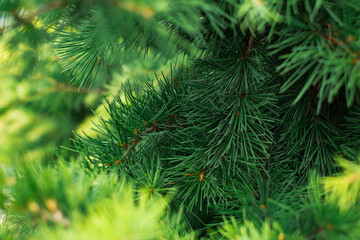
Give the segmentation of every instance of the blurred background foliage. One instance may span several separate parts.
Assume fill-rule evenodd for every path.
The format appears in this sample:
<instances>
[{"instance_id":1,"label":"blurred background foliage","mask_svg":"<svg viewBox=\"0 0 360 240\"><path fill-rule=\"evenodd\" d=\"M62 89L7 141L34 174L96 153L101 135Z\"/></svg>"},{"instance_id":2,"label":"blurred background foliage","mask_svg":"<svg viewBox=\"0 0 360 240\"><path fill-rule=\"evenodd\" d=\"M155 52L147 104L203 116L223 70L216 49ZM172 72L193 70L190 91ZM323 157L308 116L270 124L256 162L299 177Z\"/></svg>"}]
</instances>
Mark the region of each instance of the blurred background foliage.
<instances>
[{"instance_id":1,"label":"blurred background foliage","mask_svg":"<svg viewBox=\"0 0 360 240\"><path fill-rule=\"evenodd\" d=\"M95 133L88 131L92 125L91 121L97 121L97 117L93 114L92 109L98 115L106 118L107 114L104 107L105 97L111 101L113 95L121 94L121 88L123 84L132 85L134 92L138 91L154 78L154 72L168 72L170 67L163 58L159 57L128 56L127 60L117 67L110 69L101 69L98 73L96 82L90 87L79 88L71 82L74 76L68 72L64 72L64 68L58 60L58 56L53 47L57 32L45 25L40 21L34 21L31 27L18 21L17 16L25 13L18 12L13 16L8 17L2 16L0 22L4 27L0 40L0 75L1 81L0 94L1 98L0 105L0 162L12 161L19 158L25 158L29 160L42 159L48 161L55 158L55 151L60 146L69 146L69 138L73 137L73 131ZM33 4L29 2L29 7Z\"/></svg>"}]
</instances>

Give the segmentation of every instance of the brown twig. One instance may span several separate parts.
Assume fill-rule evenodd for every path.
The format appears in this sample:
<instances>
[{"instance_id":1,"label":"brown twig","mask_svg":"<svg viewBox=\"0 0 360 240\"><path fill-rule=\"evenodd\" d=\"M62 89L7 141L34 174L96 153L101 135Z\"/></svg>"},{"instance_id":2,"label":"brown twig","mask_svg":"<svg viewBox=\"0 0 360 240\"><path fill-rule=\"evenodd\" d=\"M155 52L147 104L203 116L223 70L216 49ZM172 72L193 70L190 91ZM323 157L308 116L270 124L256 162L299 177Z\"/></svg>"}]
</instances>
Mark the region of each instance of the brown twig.
<instances>
[{"instance_id":1,"label":"brown twig","mask_svg":"<svg viewBox=\"0 0 360 240\"><path fill-rule=\"evenodd\" d=\"M206 171L206 167L203 171L195 173L187 174L183 174L186 176L190 176L199 175L199 181L201 182L202 181Z\"/></svg>"},{"instance_id":2,"label":"brown twig","mask_svg":"<svg viewBox=\"0 0 360 240\"><path fill-rule=\"evenodd\" d=\"M60 83L56 86L50 89L53 92L67 92L84 93L104 93L108 91L106 88L101 88L95 89L87 88L81 89L80 91L78 87L73 87L73 86L62 83Z\"/></svg>"},{"instance_id":3,"label":"brown twig","mask_svg":"<svg viewBox=\"0 0 360 240\"><path fill-rule=\"evenodd\" d=\"M135 147L141 139L143 137L139 136L128 146L128 147L126 152L123 154L121 162L122 162L127 158L130 153ZM142 133L144 134L149 133L155 130L156 129L155 126L153 126L149 128Z\"/></svg>"},{"instance_id":4,"label":"brown twig","mask_svg":"<svg viewBox=\"0 0 360 240\"><path fill-rule=\"evenodd\" d=\"M248 43L247 49L245 53L246 58L247 57L250 56L251 50L253 46L254 38L253 34L251 33L250 32L250 37Z\"/></svg>"},{"instance_id":5,"label":"brown twig","mask_svg":"<svg viewBox=\"0 0 360 240\"><path fill-rule=\"evenodd\" d=\"M43 13L50 11L54 9L60 8L64 8L66 5L67 4L63 1L56 1L45 5L36 11L32 12L31 11L27 17L20 16L19 13L20 12L12 12L12 14L16 21L30 25L31 25L34 18Z\"/></svg>"},{"instance_id":6,"label":"brown twig","mask_svg":"<svg viewBox=\"0 0 360 240\"><path fill-rule=\"evenodd\" d=\"M32 25L31 20L32 22L32 19L26 18L19 15L19 12L16 12L15 11L11 12L11 13L14 18L16 22L27 25L27 26L31 26Z\"/></svg>"}]
</instances>

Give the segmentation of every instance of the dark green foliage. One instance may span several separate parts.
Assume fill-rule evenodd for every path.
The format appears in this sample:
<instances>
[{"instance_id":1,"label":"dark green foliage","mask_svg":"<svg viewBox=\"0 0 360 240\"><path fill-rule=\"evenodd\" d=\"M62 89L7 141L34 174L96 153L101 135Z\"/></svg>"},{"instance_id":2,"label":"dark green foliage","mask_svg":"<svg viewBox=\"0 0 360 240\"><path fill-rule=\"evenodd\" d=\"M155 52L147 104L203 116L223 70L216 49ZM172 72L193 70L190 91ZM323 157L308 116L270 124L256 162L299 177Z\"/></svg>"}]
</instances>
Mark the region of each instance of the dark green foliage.
<instances>
[{"instance_id":1,"label":"dark green foliage","mask_svg":"<svg viewBox=\"0 0 360 240\"><path fill-rule=\"evenodd\" d=\"M344 152L350 156L354 158L356 158L360 149L359 150L360 132L360 109L357 105L356 107L352 108L349 113L346 117L347 122L343 125L345 125L344 137L348 140L341 143Z\"/></svg>"},{"instance_id":2,"label":"dark green foliage","mask_svg":"<svg viewBox=\"0 0 360 240\"><path fill-rule=\"evenodd\" d=\"M49 1L37 1L41 6L34 16L28 12L21 16L20 6L27 7L21 2L4 1L0 8L6 18L13 18L17 32L9 43L14 48L20 44L34 44L34 50L20 52L37 60L37 50L45 40L51 42L63 69L82 90L93 84L99 87L112 83L114 75L123 73L120 69L141 56L145 61L150 57L174 63L152 82L138 86L130 82L124 83L114 97L105 98L107 115L98 117L98 122L94 122L94 132L75 133L72 146L68 148L80 154L81 167L60 165L38 171L28 166L20 171L16 182L2 198L12 202L7 214L20 217L16 224L23 224L22 229L30 229L37 220L28 216L24 207L35 200L39 208L49 208L49 199L53 199L62 216L37 216L46 223L41 225L38 235L52 239L76 239L81 232L95 239L99 232L110 239L120 237L127 229L114 229L129 213L119 206L111 207L113 194L126 204L129 197L135 213L154 215L149 222L154 231L139 229L138 236L150 231L148 239L193 239L197 230L198 237L218 239L360 239L359 184L359 165L357 159L359 152L359 89L360 3L356 0L305 0L277 1L273 0L169 1L87 1ZM155 211L158 203L167 202L170 196L172 202L162 205L168 214L158 215L140 208L145 204ZM135 196L122 190L124 181L130 181L136 190ZM33 67L23 66L24 74L31 74ZM99 179L105 178L104 182L94 187L91 182ZM127 223L128 229L136 229L136 223ZM336 160L341 155L354 161ZM56 77L58 71L49 71L49 75Z\"/></svg>"}]
</instances>

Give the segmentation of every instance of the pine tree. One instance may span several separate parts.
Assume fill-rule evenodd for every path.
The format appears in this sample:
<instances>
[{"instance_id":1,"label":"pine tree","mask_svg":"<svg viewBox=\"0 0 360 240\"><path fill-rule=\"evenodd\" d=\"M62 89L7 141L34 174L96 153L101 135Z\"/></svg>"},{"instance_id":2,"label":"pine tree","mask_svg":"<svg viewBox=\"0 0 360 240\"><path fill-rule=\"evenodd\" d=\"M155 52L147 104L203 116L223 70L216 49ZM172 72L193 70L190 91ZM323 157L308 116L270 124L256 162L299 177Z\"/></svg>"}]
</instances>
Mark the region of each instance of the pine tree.
<instances>
[{"instance_id":1,"label":"pine tree","mask_svg":"<svg viewBox=\"0 0 360 240\"><path fill-rule=\"evenodd\" d=\"M141 1L49 0L25 2L5 0L0 4L5 36L12 28L24 35L18 38L26 45L46 35L62 68L81 90L106 84L111 86L120 85L112 76L122 73L121 67L138 58L164 63L164 72L155 74L154 81L136 84L131 80L123 84L117 95L105 99L107 114L94 123L94 132L76 132L69 149L80 154L78 158L59 155L59 161L50 166L21 163L3 171L1 180L2 190L1 200L6 216L2 234L4 239L201 239L360 239L360 165L358 155L360 149L359 102L360 3L356 0L306 0L296 1L253 0Z\"/></svg>"}]
</instances>

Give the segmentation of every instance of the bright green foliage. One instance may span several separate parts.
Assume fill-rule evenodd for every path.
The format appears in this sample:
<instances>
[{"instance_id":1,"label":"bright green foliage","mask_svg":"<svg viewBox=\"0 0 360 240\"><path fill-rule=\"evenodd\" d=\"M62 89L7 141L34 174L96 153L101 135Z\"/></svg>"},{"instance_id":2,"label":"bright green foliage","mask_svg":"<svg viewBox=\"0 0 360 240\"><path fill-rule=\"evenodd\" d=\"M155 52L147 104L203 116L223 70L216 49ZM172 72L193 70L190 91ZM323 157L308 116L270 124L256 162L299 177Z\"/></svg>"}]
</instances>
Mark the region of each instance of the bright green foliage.
<instances>
[{"instance_id":1,"label":"bright green foliage","mask_svg":"<svg viewBox=\"0 0 360 240\"><path fill-rule=\"evenodd\" d=\"M14 169L7 169L1 173L2 203L6 216L1 226L0 236L4 239L100 239L105 237L108 239L194 239L198 234L189 229L182 211L176 212L171 211L173 198L175 193L165 196L155 194L149 195L145 190L145 186L134 187L137 180L119 180L117 174L103 172L99 174L87 173L84 168L74 163L66 163L62 160L53 166L46 166L42 164L25 164L19 165ZM292 192L292 199L281 199L276 192L260 206L245 205L243 198L249 198L236 192L233 199L238 199L243 205L241 212L229 212L232 216L220 225L218 231L209 234L209 239L319 239L358 239L360 235L359 201L360 167L359 162L351 162L342 159L339 163L345 170L337 176L320 179L314 176L305 191ZM150 170L147 172L157 178L157 173ZM211 229L216 230L214 224ZM288 200L292 205L286 204ZM242 206L238 205L236 210Z\"/></svg>"},{"instance_id":2,"label":"bright green foliage","mask_svg":"<svg viewBox=\"0 0 360 240\"><path fill-rule=\"evenodd\" d=\"M245 221L243 225L239 226L235 219L232 217L230 222L225 220L224 224L220 230L219 228L219 233L226 239L235 239L233 240L249 239L253 240L260 239L269 240L281 238L281 236L285 236L280 230L278 226L274 226L273 230L268 222L264 222L263 226L259 229L256 228L252 222Z\"/></svg>"},{"instance_id":3,"label":"bright green foliage","mask_svg":"<svg viewBox=\"0 0 360 240\"><path fill-rule=\"evenodd\" d=\"M171 239L191 239L195 235L184 233L185 227L180 217L176 218L167 215L166 211L169 198L159 197L148 198L142 191L136 191L129 183L119 179L115 174L87 174L84 169L78 165L60 162L54 166L47 166L35 164L26 164L22 167L18 166L13 174L1 174L2 178L7 177L7 181L2 183L2 187L5 197L3 197L2 202L6 209L7 216L14 225L9 225L8 231L22 239L77 239L81 238L92 239L158 239L162 236L167 236ZM40 226L41 232L34 231L33 226ZM5 237L11 234L4 233Z\"/></svg>"},{"instance_id":4,"label":"bright green foliage","mask_svg":"<svg viewBox=\"0 0 360 240\"><path fill-rule=\"evenodd\" d=\"M106 90L106 114L98 114L91 133L77 131L69 149L79 154L79 163L61 164L51 167L14 167L15 184L8 184L6 174L2 177L3 191L2 198L11 233L23 238L62 239L123 239L192 239L196 238L232 239L360 239L359 163L360 133L359 124L360 4L359 0L250 0L144 1L56 0L13 1L3 0L0 6L5 24L3 34L10 39L6 42L9 49L16 50L16 46L34 46L30 53L26 47L17 52L22 59L28 54L38 61L42 46L48 44L54 58L54 74L62 70L66 73L66 82L71 81L84 91ZM146 70L163 69L151 82L146 71L139 85L123 81L120 77L131 64L137 65L141 57ZM26 65L21 67L24 74L35 70ZM128 188L124 182L130 182L133 188ZM335 158L345 158L353 161L339 160ZM43 67L51 70L51 64Z\"/></svg>"},{"instance_id":5,"label":"bright green foliage","mask_svg":"<svg viewBox=\"0 0 360 240\"><path fill-rule=\"evenodd\" d=\"M314 177L307 188L308 193L302 192L297 193L292 192L293 199L289 199L293 205L288 205L282 204L280 200L269 199L268 204L264 204L261 210L269 214L266 218L273 221L273 226L267 221L258 222L255 218L254 223L245 219L242 226L232 217L230 222L226 220L219 233L227 239L357 239L360 237L359 204L360 196L359 191L360 177L359 173L360 167L359 162L353 163L342 159L339 163L344 168L344 172L340 175L321 179ZM245 204L244 213L248 210L247 215L251 216L254 210ZM274 205L279 208L276 214L271 214ZM253 216L261 216L261 214L257 213ZM236 216L241 216L241 213L237 213ZM242 199L239 195L238 199ZM255 224L259 224L257 228Z\"/></svg>"},{"instance_id":6,"label":"bright green foliage","mask_svg":"<svg viewBox=\"0 0 360 240\"><path fill-rule=\"evenodd\" d=\"M359 178L360 174L360 170L359 166L355 163L347 161L343 159L339 159L339 165L344 169L344 174L334 177L329 177L325 178L323 182L324 188L328 196L329 200L333 202L337 202L340 207L342 211L346 211L353 206L356 206L358 203L358 199L360 195L360 180Z\"/></svg>"}]
</instances>

